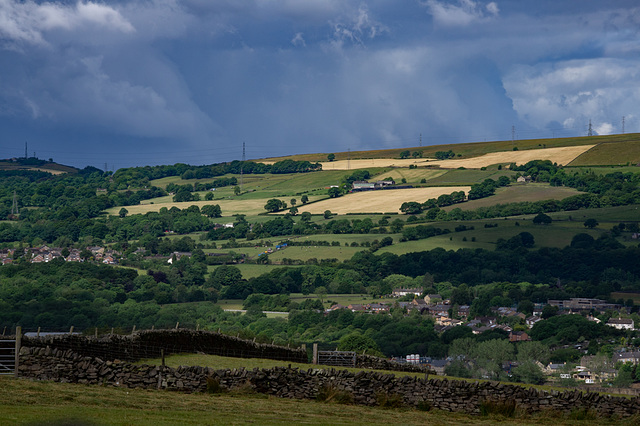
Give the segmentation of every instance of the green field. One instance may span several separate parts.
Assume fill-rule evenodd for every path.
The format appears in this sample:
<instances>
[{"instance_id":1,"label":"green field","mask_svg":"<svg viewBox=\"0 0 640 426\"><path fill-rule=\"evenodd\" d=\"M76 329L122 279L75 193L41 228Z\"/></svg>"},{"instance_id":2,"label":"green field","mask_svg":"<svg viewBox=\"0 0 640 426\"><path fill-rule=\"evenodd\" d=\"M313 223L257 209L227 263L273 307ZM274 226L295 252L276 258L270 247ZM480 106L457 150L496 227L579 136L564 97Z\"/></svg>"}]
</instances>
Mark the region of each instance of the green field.
<instances>
[{"instance_id":1,"label":"green field","mask_svg":"<svg viewBox=\"0 0 640 426\"><path fill-rule=\"evenodd\" d=\"M473 169L458 169L450 170L443 174L427 181L427 184L431 186L471 185L476 183L480 183L486 179L492 179L496 180L501 176L510 176L514 174L514 172L507 170L498 170L494 168L492 169L483 170Z\"/></svg>"},{"instance_id":2,"label":"green field","mask_svg":"<svg viewBox=\"0 0 640 426\"><path fill-rule=\"evenodd\" d=\"M259 394L234 393L213 395L204 393L182 394L175 392L67 384L48 382L35 382L0 376L0 414L3 424L58 425L150 425L257 424L262 425L295 424L371 424L373 418L377 424L411 425L423 425L427 423L446 425L466 424L491 425L497 420L491 417L479 418L435 410L429 413L410 409L387 409L348 405L328 404L311 401L282 399ZM532 418L528 420L521 419L500 421L505 425L546 424Z\"/></svg>"},{"instance_id":3,"label":"green field","mask_svg":"<svg viewBox=\"0 0 640 426\"><path fill-rule=\"evenodd\" d=\"M248 279L256 277L269 272L274 269L283 267L283 265L277 265L271 264L267 265L255 264L234 264L230 266L237 267L241 271L243 279ZM214 266L208 266L207 269L210 274L213 270L222 265L216 265ZM299 267L296 265L287 265L287 267Z\"/></svg>"},{"instance_id":4,"label":"green field","mask_svg":"<svg viewBox=\"0 0 640 426\"><path fill-rule=\"evenodd\" d=\"M616 138L611 138L604 141L578 157L569 164L572 166L612 165L636 165L640 163L640 138L638 134L630 134L628 135L620 135Z\"/></svg>"},{"instance_id":5,"label":"green field","mask_svg":"<svg viewBox=\"0 0 640 426\"><path fill-rule=\"evenodd\" d=\"M497 189L495 195L481 199L473 200L451 206L444 207L443 210L449 211L455 208L459 208L463 210L473 210L482 207L489 207L498 204L504 204L527 201L531 202L551 199L558 200L583 193L572 188L564 187L553 187L544 183L529 183L525 184L514 184L507 187Z\"/></svg>"}]
</instances>

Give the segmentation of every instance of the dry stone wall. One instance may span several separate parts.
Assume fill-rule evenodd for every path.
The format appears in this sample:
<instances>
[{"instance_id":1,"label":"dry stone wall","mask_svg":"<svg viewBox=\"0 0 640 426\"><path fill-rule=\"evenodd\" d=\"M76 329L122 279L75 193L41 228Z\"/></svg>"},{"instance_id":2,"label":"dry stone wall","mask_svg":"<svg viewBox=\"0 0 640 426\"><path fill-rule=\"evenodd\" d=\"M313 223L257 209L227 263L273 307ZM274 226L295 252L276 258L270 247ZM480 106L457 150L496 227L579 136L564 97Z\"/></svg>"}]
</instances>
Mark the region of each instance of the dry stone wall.
<instances>
[{"instance_id":1,"label":"dry stone wall","mask_svg":"<svg viewBox=\"0 0 640 426\"><path fill-rule=\"evenodd\" d=\"M141 331L128 335L109 335L102 337L90 337L79 335L72 335L37 337L23 337L22 346L34 347L68 349L81 355L95 357L107 360L137 361L142 359L159 358L162 350L167 355L173 353L195 353L199 352L207 354L246 358L260 358L305 363L309 362L306 350L301 348L290 348L276 345L262 344L215 332L197 331L182 329L175 330L155 330Z\"/></svg>"},{"instance_id":2,"label":"dry stone wall","mask_svg":"<svg viewBox=\"0 0 640 426\"><path fill-rule=\"evenodd\" d=\"M346 370L301 369L280 367L248 370L243 369L216 370L200 367L184 367L174 368L143 365L138 365L86 356L67 350L43 347L23 347L20 353L19 375L26 378L133 388L163 389L187 392L198 392L213 388L222 391L242 388L283 398L314 399L330 390L342 392L350 396L353 403L371 406L380 404L381 400L394 398L405 406L430 407L450 411L478 414L486 403L501 404L515 403L518 409L528 412L551 410L563 413L571 413L577 410L590 410L602 416L631 417L640 414L640 398L616 397L576 391L558 392L546 392L514 385L506 385L490 382L476 383L412 377L402 377L370 371L352 373Z\"/></svg>"}]
</instances>

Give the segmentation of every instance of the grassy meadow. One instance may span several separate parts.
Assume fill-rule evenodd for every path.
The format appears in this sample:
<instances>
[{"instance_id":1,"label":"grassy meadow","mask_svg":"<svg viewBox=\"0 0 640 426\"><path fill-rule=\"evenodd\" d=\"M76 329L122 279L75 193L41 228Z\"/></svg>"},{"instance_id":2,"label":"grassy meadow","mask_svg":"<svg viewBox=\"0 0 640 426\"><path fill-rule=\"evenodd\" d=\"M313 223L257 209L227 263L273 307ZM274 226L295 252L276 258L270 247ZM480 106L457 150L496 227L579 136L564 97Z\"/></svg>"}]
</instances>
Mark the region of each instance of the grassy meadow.
<instances>
[{"instance_id":1,"label":"grassy meadow","mask_svg":"<svg viewBox=\"0 0 640 426\"><path fill-rule=\"evenodd\" d=\"M282 399L259 394L236 392L215 395L203 393L185 394L163 391L118 388L47 382L35 382L7 377L0 377L0 414L4 424L57 425L159 425L244 424L277 425L283 424L354 425L386 424L393 425L473 425L486 426L498 423L505 426L550 425L584 425L593 424L593 420L576 420L550 415L519 415L514 418L507 418L497 415L473 416L436 410L425 412L412 409L389 409L301 400ZM633 425L632 421L597 419L599 425Z\"/></svg>"}]
</instances>

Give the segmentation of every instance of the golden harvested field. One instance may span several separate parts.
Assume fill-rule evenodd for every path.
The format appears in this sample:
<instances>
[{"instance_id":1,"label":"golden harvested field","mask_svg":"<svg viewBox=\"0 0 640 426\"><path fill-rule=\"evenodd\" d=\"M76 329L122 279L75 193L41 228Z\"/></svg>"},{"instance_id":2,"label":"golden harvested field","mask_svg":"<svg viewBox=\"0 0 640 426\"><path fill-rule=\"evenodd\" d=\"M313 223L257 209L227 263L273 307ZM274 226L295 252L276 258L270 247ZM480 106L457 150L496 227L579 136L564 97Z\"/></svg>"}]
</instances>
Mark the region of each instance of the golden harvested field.
<instances>
[{"instance_id":1,"label":"golden harvested field","mask_svg":"<svg viewBox=\"0 0 640 426\"><path fill-rule=\"evenodd\" d=\"M594 147L596 145L582 145L580 146L573 146L515 151L506 151L489 153L477 157L446 160L437 160L424 158L410 159L397 159L389 158L367 159L339 160L331 162L321 162L323 170L337 170L364 169L370 167L402 167L407 168L411 165L424 166L437 166L448 169L453 169L461 167L470 168L478 168L485 167L495 164L515 163L519 165L534 160L549 160L564 166L582 154Z\"/></svg>"},{"instance_id":2,"label":"golden harvested field","mask_svg":"<svg viewBox=\"0 0 640 426\"><path fill-rule=\"evenodd\" d=\"M521 165L533 160L549 160L560 165L566 165L585 152L594 147L594 145L584 145L582 146L575 146L552 148L527 150L521 151L510 151L489 153L481 156L472 158L430 161L429 165L438 165L443 168L451 168L453 169L461 167L470 168L477 168L486 167L495 164L515 163Z\"/></svg>"},{"instance_id":3,"label":"golden harvested field","mask_svg":"<svg viewBox=\"0 0 640 426\"><path fill-rule=\"evenodd\" d=\"M251 199L247 200L227 199L217 199L210 201L171 202L153 204L149 204L130 206L126 206L129 215L134 214L144 214L148 212L158 212L163 206L169 209L175 206L182 210L190 206L195 205L201 208L205 205L211 204L213 205L218 204L221 208L223 216L227 217L236 214L242 214L253 215L265 212L264 207L266 203L267 199ZM109 215L117 215L119 211L122 207L115 207L106 210ZM284 201L289 202L289 198L283 197L279 197Z\"/></svg>"},{"instance_id":4,"label":"golden harvested field","mask_svg":"<svg viewBox=\"0 0 640 426\"><path fill-rule=\"evenodd\" d=\"M321 214L327 210L337 214L356 213L383 213L398 212L402 203L413 201L422 203L431 198L436 198L440 195L445 194L449 194L455 191L463 191L467 194L470 189L470 186L460 186L456 187L436 187L369 191L353 193L341 197L323 200L309 205L303 206L299 208L299 213L305 212L309 212L313 214Z\"/></svg>"},{"instance_id":5,"label":"golden harvested field","mask_svg":"<svg viewBox=\"0 0 640 426\"><path fill-rule=\"evenodd\" d=\"M408 183L419 183L420 180L424 178L428 181L435 178L446 174L449 170L439 169L432 169L420 168L416 169L400 168L396 168L374 176L368 181L385 180L387 177L391 177L396 183L400 183L402 178L406 179Z\"/></svg>"}]
</instances>

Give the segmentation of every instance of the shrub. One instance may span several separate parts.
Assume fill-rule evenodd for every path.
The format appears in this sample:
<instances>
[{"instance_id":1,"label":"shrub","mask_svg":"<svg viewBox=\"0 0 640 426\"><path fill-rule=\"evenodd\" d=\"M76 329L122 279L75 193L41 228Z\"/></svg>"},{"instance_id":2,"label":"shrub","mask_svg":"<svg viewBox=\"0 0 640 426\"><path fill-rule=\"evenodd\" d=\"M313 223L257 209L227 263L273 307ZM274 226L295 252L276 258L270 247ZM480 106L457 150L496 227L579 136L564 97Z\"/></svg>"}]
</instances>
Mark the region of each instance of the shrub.
<instances>
[{"instance_id":1,"label":"shrub","mask_svg":"<svg viewBox=\"0 0 640 426\"><path fill-rule=\"evenodd\" d=\"M513 400L509 400L501 401L495 400L487 399L482 401L480 405L480 413L482 416L497 415L508 417L513 417L516 412L516 402Z\"/></svg>"},{"instance_id":2,"label":"shrub","mask_svg":"<svg viewBox=\"0 0 640 426\"><path fill-rule=\"evenodd\" d=\"M376 396L376 400L379 406L385 408L398 408L403 406L403 400L402 395L395 393L379 392Z\"/></svg>"},{"instance_id":3,"label":"shrub","mask_svg":"<svg viewBox=\"0 0 640 426\"><path fill-rule=\"evenodd\" d=\"M353 394L345 390L341 390L337 388L332 384L326 384L319 390L317 395L316 400L320 402L326 402L324 403L335 402L341 404L352 404L354 400Z\"/></svg>"},{"instance_id":4,"label":"shrub","mask_svg":"<svg viewBox=\"0 0 640 426\"><path fill-rule=\"evenodd\" d=\"M217 394L225 392L220 383L220 382L219 378L210 376L206 377L206 392L212 394Z\"/></svg>"}]
</instances>

